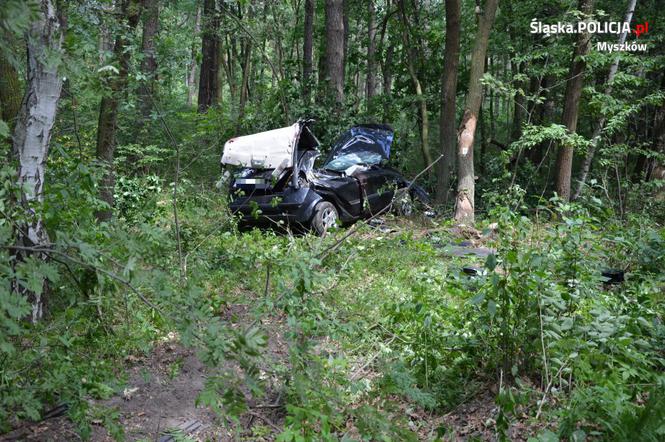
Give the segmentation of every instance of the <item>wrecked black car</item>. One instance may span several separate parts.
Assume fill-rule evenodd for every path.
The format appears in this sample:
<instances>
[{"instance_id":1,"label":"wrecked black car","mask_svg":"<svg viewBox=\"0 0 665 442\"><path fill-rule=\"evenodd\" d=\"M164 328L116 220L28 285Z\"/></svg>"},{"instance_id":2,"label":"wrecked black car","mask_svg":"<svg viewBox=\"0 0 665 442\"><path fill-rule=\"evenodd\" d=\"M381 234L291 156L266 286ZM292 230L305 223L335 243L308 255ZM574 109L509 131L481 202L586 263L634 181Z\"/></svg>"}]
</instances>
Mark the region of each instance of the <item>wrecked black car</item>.
<instances>
[{"instance_id":1,"label":"wrecked black car","mask_svg":"<svg viewBox=\"0 0 665 442\"><path fill-rule=\"evenodd\" d=\"M313 164L319 155L319 142L311 130L311 121L300 120L292 126L230 139L225 144L221 161L223 165L237 166L241 168L230 180L231 210L241 216L241 225L253 225L284 222L293 227L311 228L320 235L337 224L348 224L391 209L403 215L409 215L412 210L412 197L427 198L423 190L410 184L400 173L385 165L389 158L394 132L389 125L369 124L354 126L342 134L333 145L321 168L315 169Z\"/></svg>"}]
</instances>

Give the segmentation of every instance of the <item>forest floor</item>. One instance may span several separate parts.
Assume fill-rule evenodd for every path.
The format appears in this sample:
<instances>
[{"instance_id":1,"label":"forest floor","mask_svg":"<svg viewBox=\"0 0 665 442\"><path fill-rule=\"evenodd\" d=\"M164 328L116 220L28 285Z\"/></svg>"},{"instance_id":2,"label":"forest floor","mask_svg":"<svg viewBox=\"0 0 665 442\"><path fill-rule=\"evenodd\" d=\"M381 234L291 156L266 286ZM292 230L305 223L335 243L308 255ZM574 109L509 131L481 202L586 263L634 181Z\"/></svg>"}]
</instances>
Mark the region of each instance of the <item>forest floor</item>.
<instances>
[{"instance_id":1,"label":"forest floor","mask_svg":"<svg viewBox=\"0 0 665 442\"><path fill-rule=\"evenodd\" d=\"M218 441L273 441L283 428L286 412L275 389L258 403L249 401L249 409L236 424L227 425L209 408L196 405L197 397L203 389L206 378L215 374L201 360L195 350L182 345L176 334L170 333L155 343L152 351L142 356L129 356L125 362L125 389L107 400L93 400L92 404L113 413L116 424L122 429L126 440L170 442L175 440ZM498 412L495 403L498 386L486 385L470 393L464 401L445 414L428 411L399 396L392 398L395 407L407 420L409 427L422 440L436 440L438 428L445 427L449 438L456 440L478 439L492 441L495 437L495 420ZM266 364L281 364L288 367L288 347L284 337L287 326L285 317L273 314L256 317L251 308L257 295L244 291L237 299L242 303L228 304L222 314L224 320L233 327L244 327L258 319L261 327L268 337ZM65 415L22 427L5 435L0 440L52 441L66 441L80 439L72 422ZM482 246L484 239L478 231L456 230L446 232L456 239L455 243L444 245L445 253L457 259L461 257L471 265L483 265L479 262L492 250ZM379 375L373 372L368 354L353 363L358 369L353 373L370 379ZM92 441L113 441L101 418L93 421ZM512 440L525 440L538 429L517 423L509 429ZM379 224L371 236L398 235L401 226L388 222ZM424 227L413 233L414 237L425 238L432 233ZM353 439L355 431L353 422L347 422L347 434Z\"/></svg>"}]
</instances>

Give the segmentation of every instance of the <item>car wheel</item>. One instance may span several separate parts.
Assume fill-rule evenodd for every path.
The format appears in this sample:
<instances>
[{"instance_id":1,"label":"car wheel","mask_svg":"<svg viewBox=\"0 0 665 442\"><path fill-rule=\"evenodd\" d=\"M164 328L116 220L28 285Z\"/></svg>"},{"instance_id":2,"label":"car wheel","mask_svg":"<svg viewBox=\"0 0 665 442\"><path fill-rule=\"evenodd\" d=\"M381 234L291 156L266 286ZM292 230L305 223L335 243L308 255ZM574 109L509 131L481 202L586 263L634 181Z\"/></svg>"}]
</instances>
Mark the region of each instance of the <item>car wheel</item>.
<instances>
[{"instance_id":1,"label":"car wheel","mask_svg":"<svg viewBox=\"0 0 665 442\"><path fill-rule=\"evenodd\" d=\"M398 189L395 193L393 201L393 209L396 214L400 216L405 216L407 217L412 215L414 210L412 197L411 196L407 189Z\"/></svg>"},{"instance_id":2,"label":"car wheel","mask_svg":"<svg viewBox=\"0 0 665 442\"><path fill-rule=\"evenodd\" d=\"M338 212L335 206L331 203L327 201L321 201L314 207L314 213L311 224L314 231L321 236L325 234L329 229L337 225L338 218Z\"/></svg>"}]
</instances>

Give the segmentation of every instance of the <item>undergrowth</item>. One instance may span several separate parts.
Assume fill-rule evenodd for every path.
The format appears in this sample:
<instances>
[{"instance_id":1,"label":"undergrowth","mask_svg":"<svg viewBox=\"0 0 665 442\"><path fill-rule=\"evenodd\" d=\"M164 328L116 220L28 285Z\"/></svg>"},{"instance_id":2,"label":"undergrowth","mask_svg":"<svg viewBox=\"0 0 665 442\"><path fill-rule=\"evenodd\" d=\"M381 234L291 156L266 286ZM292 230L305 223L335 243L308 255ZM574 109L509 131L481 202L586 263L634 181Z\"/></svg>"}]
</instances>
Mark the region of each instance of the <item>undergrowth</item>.
<instances>
[{"instance_id":1,"label":"undergrowth","mask_svg":"<svg viewBox=\"0 0 665 442\"><path fill-rule=\"evenodd\" d=\"M664 298L665 231L644 215L631 215L620 221L597 200L574 205L547 200L529 217L512 202L497 202L480 227L498 223L475 240L496 251L484 259L450 257L447 247L461 240L448 222L388 219L390 233L363 224L344 242L337 244L345 229L323 238L272 231L237 232L222 193L208 191L200 184L184 180L179 185L179 224L173 224L172 185L146 175L117 180L118 210L114 224L96 224L93 213L104 205L93 196L99 171L65 161L52 172L81 183L76 197L82 204L70 207L72 192L65 184L51 189L44 208L53 246L47 260L8 261L15 231L27 215L14 207L13 177L5 170L2 203L6 215L0 223L3 253L0 340L0 425L4 431L24 420L37 420L53 406L65 403L82 436L91 435L91 420L102 421L116 439L124 436L116 414L101 411L94 401L120 393L127 383L123 368L129 355L146 354L161 336L176 331L182 344L196 347L212 372L198 402L216 410L230 426L238 428L249 396L260 399L277 390L286 416L279 441L318 440L410 440L452 437L454 429L409 417L406 409L442 416L482 392L495 390L497 413L490 416L494 438L508 439L517 420L531 425L530 435L536 439L629 439L639 430L645 440L660 440L665 436L663 399L665 358ZM45 275L51 282L48 320L35 327L22 319L29 313L29 303L10 294L14 282L36 290L31 275ZM287 359L274 366L267 362L267 332L260 318L277 318L286 324ZM231 327L223 315L230 303L249 303L252 315L242 327ZM626 270L626 282L609 286L600 273L607 268ZM478 266L475 276L464 273L463 266Z\"/></svg>"}]
</instances>

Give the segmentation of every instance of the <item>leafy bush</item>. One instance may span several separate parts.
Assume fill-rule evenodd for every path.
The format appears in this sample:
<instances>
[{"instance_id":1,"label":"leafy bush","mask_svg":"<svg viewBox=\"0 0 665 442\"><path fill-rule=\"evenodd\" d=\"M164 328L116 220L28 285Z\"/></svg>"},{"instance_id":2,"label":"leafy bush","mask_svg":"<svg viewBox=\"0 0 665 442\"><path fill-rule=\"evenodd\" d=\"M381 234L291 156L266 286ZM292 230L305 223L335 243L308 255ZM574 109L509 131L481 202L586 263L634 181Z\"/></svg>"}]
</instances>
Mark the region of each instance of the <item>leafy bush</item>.
<instances>
[{"instance_id":1,"label":"leafy bush","mask_svg":"<svg viewBox=\"0 0 665 442\"><path fill-rule=\"evenodd\" d=\"M114 196L117 213L127 221L149 220L155 217L157 208L157 197L162 189L162 179L155 175L149 175L141 177L129 177L121 174L116 180L115 185Z\"/></svg>"}]
</instances>

